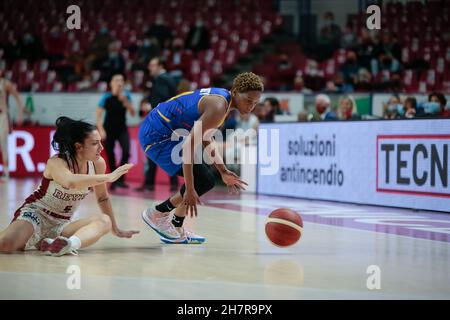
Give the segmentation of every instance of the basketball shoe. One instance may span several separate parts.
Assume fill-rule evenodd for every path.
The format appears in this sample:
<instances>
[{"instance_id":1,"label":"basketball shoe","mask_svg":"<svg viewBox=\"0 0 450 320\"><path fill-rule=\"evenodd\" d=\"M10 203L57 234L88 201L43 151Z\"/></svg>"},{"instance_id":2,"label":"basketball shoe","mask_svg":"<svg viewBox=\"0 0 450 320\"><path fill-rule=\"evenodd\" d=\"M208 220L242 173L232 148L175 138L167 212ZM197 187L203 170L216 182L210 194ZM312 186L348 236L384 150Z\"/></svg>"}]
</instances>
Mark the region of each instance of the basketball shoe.
<instances>
[{"instance_id":1,"label":"basketball shoe","mask_svg":"<svg viewBox=\"0 0 450 320\"><path fill-rule=\"evenodd\" d=\"M73 249L71 242L68 238L61 236L54 239L46 238L41 241L39 250L45 253L44 254L52 256L57 257L68 254L74 255L78 254L77 250Z\"/></svg>"},{"instance_id":2,"label":"basketball shoe","mask_svg":"<svg viewBox=\"0 0 450 320\"><path fill-rule=\"evenodd\" d=\"M183 228L183 230L180 236L180 238L174 240L163 237L161 237L161 241L167 244L201 244L205 242L206 238L202 236L196 234L191 231L187 230Z\"/></svg>"},{"instance_id":3,"label":"basketball shoe","mask_svg":"<svg viewBox=\"0 0 450 320\"><path fill-rule=\"evenodd\" d=\"M175 240L181 237L179 233L174 226L171 221L171 216L169 213L165 213L159 212L154 206L150 208L143 211L141 215L145 223L151 228L161 237L171 240Z\"/></svg>"}]
</instances>

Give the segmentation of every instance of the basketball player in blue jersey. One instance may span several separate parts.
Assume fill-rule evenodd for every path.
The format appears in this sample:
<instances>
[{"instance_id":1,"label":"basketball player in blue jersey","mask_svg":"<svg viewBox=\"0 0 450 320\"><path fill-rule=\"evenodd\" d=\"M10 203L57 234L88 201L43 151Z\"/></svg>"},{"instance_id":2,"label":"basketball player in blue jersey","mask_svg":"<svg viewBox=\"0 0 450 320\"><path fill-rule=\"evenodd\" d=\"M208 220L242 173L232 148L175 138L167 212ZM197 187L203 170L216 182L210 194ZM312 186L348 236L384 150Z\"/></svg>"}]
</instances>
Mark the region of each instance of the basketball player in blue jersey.
<instances>
[{"instance_id":1,"label":"basketball player in blue jersey","mask_svg":"<svg viewBox=\"0 0 450 320\"><path fill-rule=\"evenodd\" d=\"M206 239L183 228L183 222L186 215L197 216L197 204L201 203L199 197L213 188L215 184L215 178L210 166L203 162L193 161L197 148L202 145L209 150L212 150L210 159L214 160L214 165L220 174L223 181L231 192L236 192L248 185L225 166L221 157L215 146L214 139L204 134L221 126L231 109L235 108L242 114L250 113L260 100L263 89L263 84L259 76L253 73L242 73L235 77L231 91L219 88L208 88L184 93L161 103L152 110L141 125L139 133L140 144L148 157L157 164L171 176L175 175L184 176L185 183L177 193L165 201L142 212L142 217L145 223L158 233L164 243L203 243ZM181 129L185 129L189 134L182 142L174 138ZM179 155L183 161L178 161L174 155ZM176 209L172 218L170 212Z\"/></svg>"}]
</instances>

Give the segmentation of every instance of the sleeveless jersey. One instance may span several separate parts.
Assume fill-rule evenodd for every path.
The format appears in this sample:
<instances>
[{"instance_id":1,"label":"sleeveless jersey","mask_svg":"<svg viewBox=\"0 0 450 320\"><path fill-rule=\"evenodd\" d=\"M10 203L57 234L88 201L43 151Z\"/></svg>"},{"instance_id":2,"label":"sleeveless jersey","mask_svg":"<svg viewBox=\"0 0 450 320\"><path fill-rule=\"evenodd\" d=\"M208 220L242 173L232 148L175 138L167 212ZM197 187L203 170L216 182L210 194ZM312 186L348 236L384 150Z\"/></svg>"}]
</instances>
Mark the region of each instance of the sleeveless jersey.
<instances>
[{"instance_id":1,"label":"sleeveless jersey","mask_svg":"<svg viewBox=\"0 0 450 320\"><path fill-rule=\"evenodd\" d=\"M67 189L63 187L54 180L43 177L41 182L37 190L25 200L25 204L31 204L46 213L58 218L66 219L70 219L73 214L77 209L81 201L89 194L90 190L88 188L80 190L71 189ZM88 161L88 167L87 174L91 175L95 174L94 162Z\"/></svg>"}]
</instances>

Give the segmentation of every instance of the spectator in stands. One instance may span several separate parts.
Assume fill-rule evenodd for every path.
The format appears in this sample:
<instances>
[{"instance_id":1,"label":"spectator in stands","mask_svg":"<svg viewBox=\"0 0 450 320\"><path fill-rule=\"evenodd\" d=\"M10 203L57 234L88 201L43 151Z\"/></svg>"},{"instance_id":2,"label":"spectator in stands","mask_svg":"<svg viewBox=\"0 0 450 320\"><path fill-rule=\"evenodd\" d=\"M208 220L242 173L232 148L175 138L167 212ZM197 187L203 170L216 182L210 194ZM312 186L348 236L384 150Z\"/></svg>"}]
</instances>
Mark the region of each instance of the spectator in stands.
<instances>
[{"instance_id":1,"label":"spectator in stands","mask_svg":"<svg viewBox=\"0 0 450 320\"><path fill-rule=\"evenodd\" d=\"M372 76L368 69L362 68L360 68L358 71L356 84L355 85L355 91L371 91L372 89Z\"/></svg>"},{"instance_id":2,"label":"spectator in stands","mask_svg":"<svg viewBox=\"0 0 450 320\"><path fill-rule=\"evenodd\" d=\"M170 57L170 61L168 61L168 65L169 65L171 70L178 70L183 72L188 70L183 70L188 66L185 66L181 63L183 63L182 59L183 55L184 45L183 39L179 38L175 38L172 43L172 54Z\"/></svg>"},{"instance_id":3,"label":"spectator in stands","mask_svg":"<svg viewBox=\"0 0 450 320\"><path fill-rule=\"evenodd\" d=\"M308 113L305 111L300 111L298 114L298 122L306 122L310 121L308 119Z\"/></svg>"},{"instance_id":4,"label":"spectator in stands","mask_svg":"<svg viewBox=\"0 0 450 320\"><path fill-rule=\"evenodd\" d=\"M342 74L344 78L344 82L349 85L353 88L357 80L357 76L359 68L359 65L358 65L356 53L353 51L348 51L347 54L346 60L342 66L341 65L340 71Z\"/></svg>"},{"instance_id":5,"label":"spectator in stands","mask_svg":"<svg viewBox=\"0 0 450 320\"><path fill-rule=\"evenodd\" d=\"M404 117L408 119L414 118L416 117L417 107L417 102L416 98L412 97L407 97L404 102L405 113Z\"/></svg>"},{"instance_id":6,"label":"spectator in stands","mask_svg":"<svg viewBox=\"0 0 450 320\"><path fill-rule=\"evenodd\" d=\"M269 123L274 122L274 120L276 109L272 104L274 101L270 102L271 101L266 99L264 102L257 105L258 111L258 118L261 124L262 123ZM279 102L275 99L275 103Z\"/></svg>"},{"instance_id":7,"label":"spectator in stands","mask_svg":"<svg viewBox=\"0 0 450 320\"><path fill-rule=\"evenodd\" d=\"M282 110L281 107L279 100L274 97L269 97L264 100L264 103L266 110L270 110L269 113L272 112L277 115L286 114L288 113L288 110Z\"/></svg>"},{"instance_id":8,"label":"spectator in stands","mask_svg":"<svg viewBox=\"0 0 450 320\"><path fill-rule=\"evenodd\" d=\"M320 50L322 53L321 57L319 57L319 60L325 59L331 57L335 50L339 48L341 40L341 30L339 26L334 23L334 14L331 12L326 12L324 15L324 26L321 28L318 42L320 46Z\"/></svg>"},{"instance_id":9,"label":"spectator in stands","mask_svg":"<svg viewBox=\"0 0 450 320\"><path fill-rule=\"evenodd\" d=\"M51 61L58 61L64 59L64 54L66 47L66 42L64 36L59 27L56 25L51 28L50 32L47 37L46 42L46 51L48 55L48 59Z\"/></svg>"},{"instance_id":10,"label":"spectator in stands","mask_svg":"<svg viewBox=\"0 0 450 320\"><path fill-rule=\"evenodd\" d=\"M86 70L98 69L100 68L100 64L107 58L108 54L108 50L109 46L114 40L109 33L107 25L103 23L91 44L89 51L89 55L86 61Z\"/></svg>"},{"instance_id":11,"label":"spectator in stands","mask_svg":"<svg viewBox=\"0 0 450 320\"><path fill-rule=\"evenodd\" d=\"M125 68L125 61L120 52L121 45L119 41L115 41L109 44L108 51L108 57L102 62L100 70L102 71L101 81L106 81L107 79L111 79L113 75L118 74L124 74Z\"/></svg>"},{"instance_id":12,"label":"spectator in stands","mask_svg":"<svg viewBox=\"0 0 450 320\"><path fill-rule=\"evenodd\" d=\"M97 110L97 127L103 141L105 139L105 147L111 173L117 168L114 150L115 142L118 141L122 149L121 165L128 163L130 150L130 138L126 122L126 116L127 112L132 116L136 115L131 102L131 97L130 93L124 90L125 79L120 73L112 76L110 83L111 91L104 94L99 103ZM128 188L124 181L123 177L111 184L111 191L117 187ZM104 112L106 117L103 118Z\"/></svg>"},{"instance_id":13,"label":"spectator in stands","mask_svg":"<svg viewBox=\"0 0 450 320\"><path fill-rule=\"evenodd\" d=\"M19 44L20 50L20 54L21 58L27 60L32 63L38 60L43 58L45 56L45 52L43 44L41 38L37 35L33 34L30 32L26 32L20 40Z\"/></svg>"},{"instance_id":14,"label":"spectator in stands","mask_svg":"<svg viewBox=\"0 0 450 320\"><path fill-rule=\"evenodd\" d=\"M448 114L448 109L446 110L447 100L443 94L439 92L434 92L429 95L428 100L430 102L435 102L439 103L440 109L439 113L442 117L443 116L447 113L445 112L447 111Z\"/></svg>"},{"instance_id":15,"label":"spectator in stands","mask_svg":"<svg viewBox=\"0 0 450 320\"><path fill-rule=\"evenodd\" d=\"M327 81L326 84L325 91L328 93L346 93L353 92L354 90L353 84L349 83L345 83L343 74L341 72L337 72L339 73L336 73L332 81Z\"/></svg>"},{"instance_id":16,"label":"spectator in stands","mask_svg":"<svg viewBox=\"0 0 450 320\"><path fill-rule=\"evenodd\" d=\"M165 24L164 16L161 14L157 14L156 17L154 24L150 26L150 27L146 33L145 33L147 37L156 39L159 45L159 48L167 48L169 47L173 37L171 28Z\"/></svg>"},{"instance_id":17,"label":"spectator in stands","mask_svg":"<svg viewBox=\"0 0 450 320\"><path fill-rule=\"evenodd\" d=\"M383 118L386 119L399 119L403 117L404 115L404 107L401 103L399 96L395 95L392 95L387 104L384 104L383 109Z\"/></svg>"},{"instance_id":18,"label":"spectator in stands","mask_svg":"<svg viewBox=\"0 0 450 320\"><path fill-rule=\"evenodd\" d=\"M315 100L315 104L316 112L313 116L312 120L317 121L326 120L324 121L337 120L337 116L335 111L332 110L331 105L331 101L328 95L324 94L320 94L316 96Z\"/></svg>"},{"instance_id":19,"label":"spectator in stands","mask_svg":"<svg viewBox=\"0 0 450 320\"><path fill-rule=\"evenodd\" d=\"M190 49L196 53L200 51L210 49L210 36L209 32L207 28L204 24L204 22L200 15L198 15L196 21L195 26L191 27L186 39L185 46L186 49Z\"/></svg>"},{"instance_id":20,"label":"spectator in stands","mask_svg":"<svg viewBox=\"0 0 450 320\"><path fill-rule=\"evenodd\" d=\"M177 95L177 90L176 83L166 71L166 61L164 57L156 57L151 59L148 66L149 73L153 80L152 90L150 95L146 97L143 103L149 111L160 103L165 101ZM157 166L152 160L148 159L148 166L145 175L145 180L143 185L135 190L141 192L147 190L154 190L155 181ZM175 175L170 177L171 191L178 190L178 177Z\"/></svg>"},{"instance_id":21,"label":"spectator in stands","mask_svg":"<svg viewBox=\"0 0 450 320\"><path fill-rule=\"evenodd\" d=\"M146 69L145 68L151 59L158 56L160 53L160 48L159 44L156 39L148 37L147 37L143 40L141 48L140 46L137 53L137 60L134 66L133 65L133 69L138 70Z\"/></svg>"},{"instance_id":22,"label":"spectator in stands","mask_svg":"<svg viewBox=\"0 0 450 320\"><path fill-rule=\"evenodd\" d=\"M375 45L368 31L363 29L361 32L358 43L356 52L358 57L358 65L361 67L365 68L367 70L371 70L371 61L374 59L375 55Z\"/></svg>"},{"instance_id":23,"label":"spectator in stands","mask_svg":"<svg viewBox=\"0 0 450 320\"><path fill-rule=\"evenodd\" d=\"M2 43L1 44L0 48L4 49L4 54L2 58L3 59L8 63L12 63L18 59L19 59L20 53L20 49L18 43L18 41L13 32L12 31L8 33L8 34L6 42Z\"/></svg>"},{"instance_id":24,"label":"spectator in stands","mask_svg":"<svg viewBox=\"0 0 450 320\"><path fill-rule=\"evenodd\" d=\"M302 70L298 70L296 73L294 80L293 87L293 91L305 94L311 94L312 92L312 90L306 87L304 82Z\"/></svg>"},{"instance_id":25,"label":"spectator in stands","mask_svg":"<svg viewBox=\"0 0 450 320\"><path fill-rule=\"evenodd\" d=\"M361 119L360 115L358 115L356 103L353 97L349 95L344 95L346 96L342 96L339 100L338 107L338 118L341 120L357 120Z\"/></svg>"},{"instance_id":26,"label":"spectator in stands","mask_svg":"<svg viewBox=\"0 0 450 320\"><path fill-rule=\"evenodd\" d=\"M351 50L355 50L357 46L357 39L355 34L352 30L352 24L348 21L347 24L343 31L341 39L341 47L345 49Z\"/></svg>"},{"instance_id":27,"label":"spectator in stands","mask_svg":"<svg viewBox=\"0 0 450 320\"><path fill-rule=\"evenodd\" d=\"M379 44L375 47L374 56L371 62L371 66L372 74L375 75L382 70L388 70L393 73L399 72L401 67L401 48L396 39L392 39L391 34L389 33L384 33Z\"/></svg>"}]
</instances>

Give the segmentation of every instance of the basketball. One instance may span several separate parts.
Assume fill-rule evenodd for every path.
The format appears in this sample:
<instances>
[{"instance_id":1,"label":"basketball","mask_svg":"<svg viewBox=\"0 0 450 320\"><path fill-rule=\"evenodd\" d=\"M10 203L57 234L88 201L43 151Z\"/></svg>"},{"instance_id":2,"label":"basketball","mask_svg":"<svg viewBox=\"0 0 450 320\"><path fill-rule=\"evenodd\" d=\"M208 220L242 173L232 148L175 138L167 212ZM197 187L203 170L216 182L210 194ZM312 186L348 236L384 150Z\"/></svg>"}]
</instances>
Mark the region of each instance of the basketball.
<instances>
[{"instance_id":1,"label":"basketball","mask_svg":"<svg viewBox=\"0 0 450 320\"><path fill-rule=\"evenodd\" d=\"M290 209L285 208L281 208L273 211L269 215L265 225L265 231L268 238L274 245L281 247L287 247L292 245L298 242L301 237L303 228L303 222L301 216L296 212Z\"/></svg>"}]
</instances>

